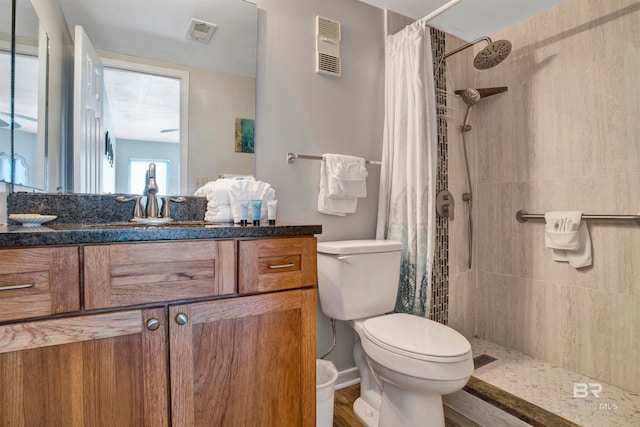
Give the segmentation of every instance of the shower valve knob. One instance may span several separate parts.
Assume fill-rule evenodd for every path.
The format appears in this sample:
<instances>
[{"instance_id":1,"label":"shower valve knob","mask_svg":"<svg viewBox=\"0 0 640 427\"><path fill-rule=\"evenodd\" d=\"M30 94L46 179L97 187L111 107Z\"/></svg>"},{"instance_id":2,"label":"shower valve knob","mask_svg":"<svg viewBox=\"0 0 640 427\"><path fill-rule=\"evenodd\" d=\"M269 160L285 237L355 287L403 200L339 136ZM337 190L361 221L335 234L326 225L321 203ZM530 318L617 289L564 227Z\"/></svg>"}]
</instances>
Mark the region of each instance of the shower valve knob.
<instances>
[{"instance_id":1,"label":"shower valve knob","mask_svg":"<svg viewBox=\"0 0 640 427\"><path fill-rule=\"evenodd\" d=\"M454 219L454 210L455 204L453 196L449 191L443 190L437 194L436 203L436 209L439 216L452 220Z\"/></svg>"}]
</instances>

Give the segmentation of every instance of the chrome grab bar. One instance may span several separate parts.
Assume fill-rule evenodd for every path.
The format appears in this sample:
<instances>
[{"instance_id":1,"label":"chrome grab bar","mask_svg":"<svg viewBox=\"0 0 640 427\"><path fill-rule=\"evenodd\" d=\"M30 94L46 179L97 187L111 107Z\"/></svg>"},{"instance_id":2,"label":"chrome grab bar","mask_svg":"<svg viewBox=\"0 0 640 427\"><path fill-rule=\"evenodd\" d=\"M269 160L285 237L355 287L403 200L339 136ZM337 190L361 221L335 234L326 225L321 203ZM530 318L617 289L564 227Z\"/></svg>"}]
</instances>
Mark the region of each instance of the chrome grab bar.
<instances>
[{"instance_id":1,"label":"chrome grab bar","mask_svg":"<svg viewBox=\"0 0 640 427\"><path fill-rule=\"evenodd\" d=\"M640 215L620 215L598 214L583 214L581 219L586 220L594 220L617 221L636 221L640 226ZM516 219L522 223L526 222L530 219L537 220L541 219L544 220L545 216L544 214L530 214L523 210L519 210L516 214Z\"/></svg>"}]
</instances>

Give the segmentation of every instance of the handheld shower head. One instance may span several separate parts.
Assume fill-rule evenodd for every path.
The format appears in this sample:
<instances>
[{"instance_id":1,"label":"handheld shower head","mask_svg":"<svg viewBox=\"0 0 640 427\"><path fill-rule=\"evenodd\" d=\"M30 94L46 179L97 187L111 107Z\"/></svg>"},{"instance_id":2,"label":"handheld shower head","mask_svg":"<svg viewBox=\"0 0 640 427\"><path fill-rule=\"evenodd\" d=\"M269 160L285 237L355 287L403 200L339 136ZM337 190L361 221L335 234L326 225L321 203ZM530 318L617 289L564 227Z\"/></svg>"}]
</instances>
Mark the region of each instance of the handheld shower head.
<instances>
[{"instance_id":1,"label":"handheld shower head","mask_svg":"<svg viewBox=\"0 0 640 427\"><path fill-rule=\"evenodd\" d=\"M479 101L480 101L481 97L481 96L478 90L472 88L468 88L462 91L461 90L460 96L463 101L470 107Z\"/></svg>"}]
</instances>

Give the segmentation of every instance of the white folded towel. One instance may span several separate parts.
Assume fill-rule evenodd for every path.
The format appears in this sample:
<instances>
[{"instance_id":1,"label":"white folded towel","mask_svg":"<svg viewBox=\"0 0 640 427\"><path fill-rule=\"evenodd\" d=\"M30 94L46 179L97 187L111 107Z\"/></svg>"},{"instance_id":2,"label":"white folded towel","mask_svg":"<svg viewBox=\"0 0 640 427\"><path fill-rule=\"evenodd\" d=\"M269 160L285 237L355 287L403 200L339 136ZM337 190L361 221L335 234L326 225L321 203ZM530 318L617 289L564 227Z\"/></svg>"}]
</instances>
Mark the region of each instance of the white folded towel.
<instances>
[{"instance_id":1,"label":"white folded towel","mask_svg":"<svg viewBox=\"0 0 640 427\"><path fill-rule=\"evenodd\" d=\"M560 211L558 212L547 212L545 215L545 246L552 249L552 256L555 261L563 262L567 262L575 268L580 268L592 265L591 240L586 222L581 221L582 213L577 211Z\"/></svg>"},{"instance_id":2,"label":"white folded towel","mask_svg":"<svg viewBox=\"0 0 640 427\"><path fill-rule=\"evenodd\" d=\"M349 213L354 213L357 208L357 198L362 197L366 197L366 177L368 173L364 167L365 162L363 158L333 154L323 154L320 171L320 177L318 201L318 211L322 213L340 216L344 216Z\"/></svg>"},{"instance_id":3,"label":"white folded towel","mask_svg":"<svg viewBox=\"0 0 640 427\"><path fill-rule=\"evenodd\" d=\"M365 161L363 158L351 156L334 154L323 154L323 161L327 174L327 188L328 196L332 198L361 198L366 197L366 180L368 173L365 167Z\"/></svg>"},{"instance_id":4,"label":"white folded towel","mask_svg":"<svg viewBox=\"0 0 640 427\"><path fill-rule=\"evenodd\" d=\"M276 200L275 191L270 184L262 181L242 180L237 180L228 187L228 196L230 201L232 217L235 223L239 223L241 219L240 200L246 200L250 202L252 200L262 200L260 217L262 221L267 219L267 211L266 200ZM248 216L250 222L253 216L251 203L249 203Z\"/></svg>"}]
</instances>

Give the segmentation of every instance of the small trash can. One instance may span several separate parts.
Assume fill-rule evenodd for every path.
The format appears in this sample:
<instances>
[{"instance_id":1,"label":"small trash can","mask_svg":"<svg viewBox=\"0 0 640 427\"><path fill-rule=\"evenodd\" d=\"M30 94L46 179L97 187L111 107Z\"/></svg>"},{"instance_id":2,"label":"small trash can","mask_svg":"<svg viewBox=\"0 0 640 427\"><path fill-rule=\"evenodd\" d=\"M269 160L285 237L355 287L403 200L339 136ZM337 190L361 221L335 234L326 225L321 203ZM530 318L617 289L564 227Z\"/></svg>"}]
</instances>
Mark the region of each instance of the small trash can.
<instances>
[{"instance_id":1,"label":"small trash can","mask_svg":"<svg viewBox=\"0 0 640 427\"><path fill-rule=\"evenodd\" d=\"M334 394L336 381L338 374L336 367L332 362L320 359L316 359L316 427L333 427Z\"/></svg>"}]
</instances>

